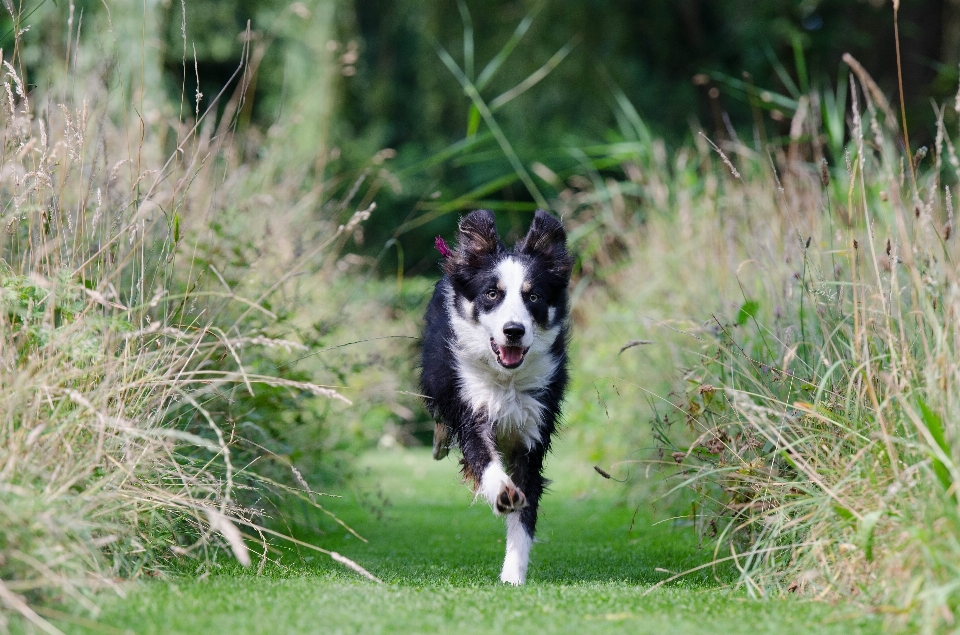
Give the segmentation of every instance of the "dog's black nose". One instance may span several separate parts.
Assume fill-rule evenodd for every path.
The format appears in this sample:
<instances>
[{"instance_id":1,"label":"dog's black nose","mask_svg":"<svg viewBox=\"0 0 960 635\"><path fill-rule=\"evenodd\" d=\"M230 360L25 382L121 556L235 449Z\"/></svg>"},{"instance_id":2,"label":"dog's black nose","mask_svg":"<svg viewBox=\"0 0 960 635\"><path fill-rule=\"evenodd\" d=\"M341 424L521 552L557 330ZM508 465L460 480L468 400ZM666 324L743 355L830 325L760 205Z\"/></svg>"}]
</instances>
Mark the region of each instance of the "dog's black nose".
<instances>
[{"instance_id":1,"label":"dog's black nose","mask_svg":"<svg viewBox=\"0 0 960 635\"><path fill-rule=\"evenodd\" d=\"M508 340L518 340L524 336L525 332L525 328L522 324L515 322L508 322L503 327L503 332L506 336Z\"/></svg>"}]
</instances>

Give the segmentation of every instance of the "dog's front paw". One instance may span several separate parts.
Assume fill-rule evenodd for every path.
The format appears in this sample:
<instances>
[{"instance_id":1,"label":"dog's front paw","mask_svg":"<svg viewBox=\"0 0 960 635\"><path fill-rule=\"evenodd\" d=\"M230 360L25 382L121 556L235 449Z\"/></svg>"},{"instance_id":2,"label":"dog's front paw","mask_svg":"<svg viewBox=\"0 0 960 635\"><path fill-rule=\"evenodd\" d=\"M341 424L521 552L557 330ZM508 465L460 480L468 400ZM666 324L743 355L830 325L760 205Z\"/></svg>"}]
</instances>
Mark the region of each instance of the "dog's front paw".
<instances>
[{"instance_id":1,"label":"dog's front paw","mask_svg":"<svg viewBox=\"0 0 960 635\"><path fill-rule=\"evenodd\" d=\"M504 569L500 576L501 582L507 584L514 586L520 586L524 584L524 575L518 570L510 570Z\"/></svg>"},{"instance_id":2,"label":"dog's front paw","mask_svg":"<svg viewBox=\"0 0 960 635\"><path fill-rule=\"evenodd\" d=\"M523 493L511 483L507 482L502 484L500 491L495 502L495 509L500 514L506 514L523 509L526 505L526 499Z\"/></svg>"}]
</instances>

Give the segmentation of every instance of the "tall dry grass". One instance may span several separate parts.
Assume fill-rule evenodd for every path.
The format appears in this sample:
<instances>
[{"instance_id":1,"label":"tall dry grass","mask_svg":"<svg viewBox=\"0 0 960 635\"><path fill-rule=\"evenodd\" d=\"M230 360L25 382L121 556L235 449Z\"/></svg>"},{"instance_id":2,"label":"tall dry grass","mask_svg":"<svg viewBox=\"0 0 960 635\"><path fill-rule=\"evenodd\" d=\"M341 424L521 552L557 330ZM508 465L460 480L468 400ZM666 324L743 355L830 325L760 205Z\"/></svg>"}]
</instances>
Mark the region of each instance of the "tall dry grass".
<instances>
[{"instance_id":1,"label":"tall dry grass","mask_svg":"<svg viewBox=\"0 0 960 635\"><path fill-rule=\"evenodd\" d=\"M68 57L67 66L76 74L65 84L27 90L18 49L4 55L0 103L0 196L5 202L0 221L0 452L0 633L19 622L48 633L60 632L46 619L79 609L97 614L96 594L106 588L123 595L125 581L164 574L174 561L191 557L202 569L229 555L244 565L265 566L276 534L270 527L256 488L280 489L321 507L298 471L293 474L306 491L295 491L249 470L250 445L242 445L236 424L213 407L238 392L253 397L264 388L349 404L337 390L257 364L258 350L305 351L303 342L275 337L268 328L279 316L269 308L273 295L316 257L327 258L369 214L369 209L353 213L346 197L331 205L348 218L300 225L300 239L313 241L309 250L283 259L283 272L247 296L220 275L243 246L230 250L228 237L210 241L210 226L225 209L237 211L263 176L246 164L248 145L232 128L249 83L250 63L237 70L245 78L233 95L224 94L226 114L217 121L218 101L208 109L171 115L168 107L141 113L118 97L109 56L86 69ZM337 554L305 544L370 577L361 567ZM305 175L300 171L295 191L300 192Z\"/></svg>"},{"instance_id":2,"label":"tall dry grass","mask_svg":"<svg viewBox=\"0 0 960 635\"><path fill-rule=\"evenodd\" d=\"M958 604L960 521L956 483L960 482L960 350L957 338L960 301L954 203L960 174L955 125L960 102L933 108L938 130L933 147L905 153L901 124L884 95L855 60L847 58L850 75L849 111L836 99L829 102L841 112L830 112L820 94L804 96L795 111L788 140L781 146L750 147L735 140L716 145L701 135L698 150L681 149L669 169L667 214L653 213L632 251L636 258L612 278L616 305L636 319L636 336L653 342L621 352L655 364L632 378L613 379L618 391L632 391L653 406L656 455L645 472L665 474L664 491L683 496L686 514L715 549L716 563L736 567L738 584L755 598L798 593L812 598L845 599L890 616L891 625L928 632L954 628ZM834 164L823 159L828 132L822 122L830 119L849 122ZM658 379L643 379L671 364L683 378L668 391L648 390Z\"/></svg>"}]
</instances>

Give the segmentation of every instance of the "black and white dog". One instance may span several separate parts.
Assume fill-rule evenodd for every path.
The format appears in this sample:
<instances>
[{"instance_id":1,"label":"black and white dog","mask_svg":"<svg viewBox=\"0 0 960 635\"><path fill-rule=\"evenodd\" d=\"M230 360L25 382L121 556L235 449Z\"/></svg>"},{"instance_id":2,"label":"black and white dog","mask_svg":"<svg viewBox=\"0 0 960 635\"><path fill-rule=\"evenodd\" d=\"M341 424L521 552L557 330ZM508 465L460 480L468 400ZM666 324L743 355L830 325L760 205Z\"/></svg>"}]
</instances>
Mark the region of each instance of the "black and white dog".
<instances>
[{"instance_id":1,"label":"black and white dog","mask_svg":"<svg viewBox=\"0 0 960 635\"><path fill-rule=\"evenodd\" d=\"M559 419L561 401L567 384L568 288L573 261L566 248L566 234L560 221L538 209L528 233L511 251L505 248L498 237L493 212L479 209L460 220L456 249L445 253L444 276L437 284L427 311L422 354L421 387L428 407L435 419L434 459L442 459L453 442L461 447L463 476L473 481L477 497L483 497L498 515L506 515L506 553L500 579L515 586L524 583L536 525L538 504L546 484L541 470Z\"/></svg>"}]
</instances>

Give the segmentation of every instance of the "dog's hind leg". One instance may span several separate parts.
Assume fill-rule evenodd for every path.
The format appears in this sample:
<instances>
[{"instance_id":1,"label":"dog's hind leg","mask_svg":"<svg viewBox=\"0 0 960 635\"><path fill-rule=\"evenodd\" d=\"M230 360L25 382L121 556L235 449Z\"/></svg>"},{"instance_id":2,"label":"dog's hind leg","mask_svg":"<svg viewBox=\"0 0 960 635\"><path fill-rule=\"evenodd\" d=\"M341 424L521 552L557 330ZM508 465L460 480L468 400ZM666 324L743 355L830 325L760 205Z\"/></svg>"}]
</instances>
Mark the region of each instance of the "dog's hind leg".
<instances>
[{"instance_id":1,"label":"dog's hind leg","mask_svg":"<svg viewBox=\"0 0 960 635\"><path fill-rule=\"evenodd\" d=\"M546 483L541 473L546 449L543 445L538 445L529 451L512 457L509 466L514 482L526 495L527 504L523 509L509 514L507 520L506 553L500 578L502 582L520 586L525 582L530 552L534 539L539 501Z\"/></svg>"},{"instance_id":2,"label":"dog's hind leg","mask_svg":"<svg viewBox=\"0 0 960 635\"><path fill-rule=\"evenodd\" d=\"M450 436L450 428L441 421L436 421L433 438L433 458L440 461L448 455L451 441Z\"/></svg>"}]
</instances>

